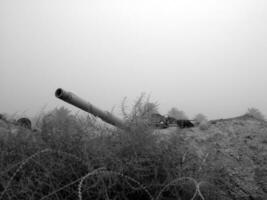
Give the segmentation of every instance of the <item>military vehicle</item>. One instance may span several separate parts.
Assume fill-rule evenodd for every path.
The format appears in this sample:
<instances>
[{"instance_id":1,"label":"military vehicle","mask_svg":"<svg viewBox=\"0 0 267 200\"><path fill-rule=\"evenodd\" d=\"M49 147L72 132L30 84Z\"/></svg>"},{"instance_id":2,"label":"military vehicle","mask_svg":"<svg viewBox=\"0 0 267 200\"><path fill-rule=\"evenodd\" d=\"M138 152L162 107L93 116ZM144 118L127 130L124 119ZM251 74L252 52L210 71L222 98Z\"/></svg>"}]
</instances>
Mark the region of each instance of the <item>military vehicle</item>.
<instances>
[{"instance_id":1,"label":"military vehicle","mask_svg":"<svg viewBox=\"0 0 267 200\"><path fill-rule=\"evenodd\" d=\"M55 92L55 96L60 99L81 109L95 116L96 117L98 117L109 124L122 129L127 129L127 127L124 122L124 121L111 114L111 113L107 111L103 111L100 109L96 107L89 102L82 99L73 93L71 92L66 91L61 88L58 88Z\"/></svg>"},{"instance_id":2,"label":"military vehicle","mask_svg":"<svg viewBox=\"0 0 267 200\"><path fill-rule=\"evenodd\" d=\"M32 124L30 119L25 117L19 118L18 120L12 119L7 119L7 118L4 114L0 114L0 119L2 123L11 124L15 126L19 126L24 128L29 129L31 130L32 128Z\"/></svg>"},{"instance_id":3,"label":"military vehicle","mask_svg":"<svg viewBox=\"0 0 267 200\"><path fill-rule=\"evenodd\" d=\"M109 112L107 111L103 111L100 109L96 107L89 102L84 100L73 93L68 91L63 90L62 88L58 88L55 92L55 96L60 99L81 109L91 114L116 127L126 130L129 128L123 120L113 115ZM171 126L177 126L181 128L189 128L194 126L194 124L189 120L177 120L173 118L163 116L157 113L153 113L151 116L150 124L155 127L158 128L167 128Z\"/></svg>"},{"instance_id":4,"label":"military vehicle","mask_svg":"<svg viewBox=\"0 0 267 200\"><path fill-rule=\"evenodd\" d=\"M157 113L151 115L151 121L153 126L160 128L176 127L183 128L189 128L194 127L193 120L189 120L183 119L178 120L172 117L168 116L163 116Z\"/></svg>"}]
</instances>

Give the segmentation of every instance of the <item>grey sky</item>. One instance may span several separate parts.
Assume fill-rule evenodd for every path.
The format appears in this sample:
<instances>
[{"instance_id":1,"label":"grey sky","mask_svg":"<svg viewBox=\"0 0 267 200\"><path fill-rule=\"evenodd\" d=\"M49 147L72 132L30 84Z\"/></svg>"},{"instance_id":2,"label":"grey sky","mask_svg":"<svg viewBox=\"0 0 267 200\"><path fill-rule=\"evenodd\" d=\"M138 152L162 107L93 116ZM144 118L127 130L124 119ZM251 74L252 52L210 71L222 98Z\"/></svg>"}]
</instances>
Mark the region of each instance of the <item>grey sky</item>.
<instances>
[{"instance_id":1,"label":"grey sky","mask_svg":"<svg viewBox=\"0 0 267 200\"><path fill-rule=\"evenodd\" d=\"M127 96L130 103L143 92L150 94L153 101L157 101L160 105L160 110L164 115L172 106L184 111L191 117L200 112L206 114L210 119L236 116L244 113L248 107L257 107L267 116L266 92L267 80L267 0L130 0L44 0L0 0L0 112L12 113L25 111L30 115L37 112L46 104L50 107L67 105L54 97L54 90L59 87L72 91L96 105L106 110L110 110L114 106L119 107L123 97Z\"/></svg>"}]
</instances>

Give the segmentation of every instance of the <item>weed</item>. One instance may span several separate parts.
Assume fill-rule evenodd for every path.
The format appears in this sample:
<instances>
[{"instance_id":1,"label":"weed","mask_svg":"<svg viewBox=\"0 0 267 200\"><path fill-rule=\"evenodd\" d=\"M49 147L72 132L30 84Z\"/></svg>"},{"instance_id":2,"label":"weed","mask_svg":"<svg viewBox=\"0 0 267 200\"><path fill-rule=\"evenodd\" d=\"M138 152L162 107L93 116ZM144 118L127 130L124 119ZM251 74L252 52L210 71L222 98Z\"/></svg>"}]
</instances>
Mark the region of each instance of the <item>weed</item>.
<instances>
[{"instance_id":1,"label":"weed","mask_svg":"<svg viewBox=\"0 0 267 200\"><path fill-rule=\"evenodd\" d=\"M17 135L8 137L5 141L0 141L1 152L0 157L0 187L0 200L23 199L53 199L57 200L66 199L144 199L155 200L175 198L185 200L230 199L236 190L230 171L219 158L220 151L216 151L210 146L204 157L200 158L190 145L190 141L184 139L181 132L171 135L166 139L162 140L147 123L149 113L156 110L156 104L150 103L142 95L136 102L131 110L127 111L126 106L122 107L123 116L130 128L129 130L110 129L98 123L96 119L89 117L81 117L73 114L64 108L55 109L47 114L42 115L38 123L42 130L33 136L39 138L35 140L28 140L23 137L25 129L20 129Z\"/></svg>"}]
</instances>

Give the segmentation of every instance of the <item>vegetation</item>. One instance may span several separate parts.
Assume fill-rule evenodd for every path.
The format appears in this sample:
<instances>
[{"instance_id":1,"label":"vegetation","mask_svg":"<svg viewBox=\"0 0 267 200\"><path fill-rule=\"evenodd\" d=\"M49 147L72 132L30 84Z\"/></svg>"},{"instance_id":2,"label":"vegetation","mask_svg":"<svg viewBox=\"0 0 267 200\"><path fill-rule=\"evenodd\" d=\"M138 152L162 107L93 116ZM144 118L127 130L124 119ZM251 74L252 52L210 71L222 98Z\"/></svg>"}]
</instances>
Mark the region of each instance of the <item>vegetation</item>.
<instances>
[{"instance_id":1,"label":"vegetation","mask_svg":"<svg viewBox=\"0 0 267 200\"><path fill-rule=\"evenodd\" d=\"M89 117L82 117L73 115L65 108L56 109L44 115L38 124L41 132L32 133L29 140L29 130L20 128L17 135L10 134L7 140L0 140L1 153L0 158L0 200L22 199L53 199L58 200L65 199L154 199L209 200L220 199L224 200L233 199L233 193L229 192L232 179L230 174L218 158L219 151L210 150L208 154L201 157L191 148L189 143L184 138L181 130L170 135L169 139L161 140L146 123L147 113L157 110L156 104L146 101L142 95L130 111L126 111L126 106L122 106L122 112L131 129L127 131L115 129L98 124L96 119Z\"/></svg>"},{"instance_id":2,"label":"vegetation","mask_svg":"<svg viewBox=\"0 0 267 200\"><path fill-rule=\"evenodd\" d=\"M170 108L172 109L168 112L168 116L171 117L172 117L178 120L183 120L188 119L188 118L184 112L185 111L179 110L178 109L174 107L175 108Z\"/></svg>"},{"instance_id":3,"label":"vegetation","mask_svg":"<svg viewBox=\"0 0 267 200\"><path fill-rule=\"evenodd\" d=\"M199 125L199 128L202 130L207 130L208 128L208 121L206 116L200 113L196 115L194 119L197 125Z\"/></svg>"},{"instance_id":4,"label":"vegetation","mask_svg":"<svg viewBox=\"0 0 267 200\"><path fill-rule=\"evenodd\" d=\"M249 108L247 112L247 114L248 114L259 120L265 120L265 118L263 114L261 113L259 109L255 108Z\"/></svg>"},{"instance_id":5,"label":"vegetation","mask_svg":"<svg viewBox=\"0 0 267 200\"><path fill-rule=\"evenodd\" d=\"M197 121L195 122L199 124L203 122L207 122L208 121L206 116L200 113L198 114L194 117L194 120Z\"/></svg>"}]
</instances>

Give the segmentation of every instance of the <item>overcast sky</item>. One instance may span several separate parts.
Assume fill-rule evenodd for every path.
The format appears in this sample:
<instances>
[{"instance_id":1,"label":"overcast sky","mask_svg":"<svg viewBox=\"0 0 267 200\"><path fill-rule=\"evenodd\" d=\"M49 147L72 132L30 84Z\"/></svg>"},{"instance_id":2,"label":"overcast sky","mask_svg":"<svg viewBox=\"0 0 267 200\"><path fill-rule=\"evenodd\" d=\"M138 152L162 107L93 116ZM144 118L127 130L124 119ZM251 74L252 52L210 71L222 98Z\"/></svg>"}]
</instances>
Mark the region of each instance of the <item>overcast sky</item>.
<instances>
[{"instance_id":1,"label":"overcast sky","mask_svg":"<svg viewBox=\"0 0 267 200\"><path fill-rule=\"evenodd\" d=\"M210 119L231 117L243 114L250 107L255 107L261 110L267 116L267 65L267 0L261 0L80 0L0 0L0 112L25 114L30 115L39 112L45 104L49 108L67 104L55 98L53 93L58 86L71 91L104 110L111 110L115 105L117 111L125 95L129 100L129 106L143 91L151 96L151 100L159 102L161 114L165 114L172 106L182 110L191 118L198 113L204 113Z\"/></svg>"}]
</instances>

